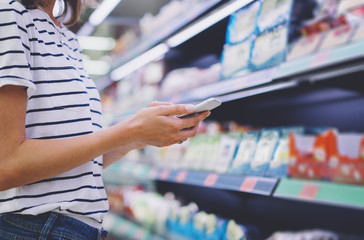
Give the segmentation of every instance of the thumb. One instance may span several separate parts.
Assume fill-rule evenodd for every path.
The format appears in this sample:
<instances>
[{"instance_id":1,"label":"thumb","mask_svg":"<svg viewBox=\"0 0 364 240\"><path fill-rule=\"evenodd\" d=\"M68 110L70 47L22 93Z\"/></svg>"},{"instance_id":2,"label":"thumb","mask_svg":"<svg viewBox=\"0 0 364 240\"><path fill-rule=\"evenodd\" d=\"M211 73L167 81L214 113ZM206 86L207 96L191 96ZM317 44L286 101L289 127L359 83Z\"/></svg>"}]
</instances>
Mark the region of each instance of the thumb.
<instances>
[{"instance_id":1,"label":"thumb","mask_svg":"<svg viewBox=\"0 0 364 240\"><path fill-rule=\"evenodd\" d=\"M190 113L194 111L194 106L190 104L177 104L179 105L167 106L158 106L156 112L159 115L167 116L185 114Z\"/></svg>"}]
</instances>

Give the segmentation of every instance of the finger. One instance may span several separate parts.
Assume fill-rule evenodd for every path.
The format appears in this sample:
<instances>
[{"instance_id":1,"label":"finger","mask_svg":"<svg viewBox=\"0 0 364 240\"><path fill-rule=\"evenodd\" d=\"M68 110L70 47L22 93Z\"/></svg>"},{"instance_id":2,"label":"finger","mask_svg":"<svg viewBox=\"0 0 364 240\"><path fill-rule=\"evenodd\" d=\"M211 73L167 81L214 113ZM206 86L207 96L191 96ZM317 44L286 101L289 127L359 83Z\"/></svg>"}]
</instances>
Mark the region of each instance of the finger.
<instances>
[{"instance_id":1,"label":"finger","mask_svg":"<svg viewBox=\"0 0 364 240\"><path fill-rule=\"evenodd\" d=\"M180 143L180 139L184 139L182 140L185 141L189 138L196 136L196 135L198 131L198 123L196 126L180 131L178 135L179 137L178 143Z\"/></svg>"},{"instance_id":2,"label":"finger","mask_svg":"<svg viewBox=\"0 0 364 240\"><path fill-rule=\"evenodd\" d=\"M209 111L205 111L195 116L183 119L181 119L182 121L181 125L183 129L192 127L198 124L203 120L209 116L211 112Z\"/></svg>"},{"instance_id":3,"label":"finger","mask_svg":"<svg viewBox=\"0 0 364 240\"><path fill-rule=\"evenodd\" d=\"M157 106L156 108L156 112L158 115L167 116L176 115L185 114L193 112L194 108L194 106L189 104L177 104L179 105L165 106Z\"/></svg>"},{"instance_id":4,"label":"finger","mask_svg":"<svg viewBox=\"0 0 364 240\"><path fill-rule=\"evenodd\" d=\"M152 102L147 106L150 107L162 106L166 106L170 105L169 106L173 105L173 103L167 102L154 101Z\"/></svg>"}]
</instances>

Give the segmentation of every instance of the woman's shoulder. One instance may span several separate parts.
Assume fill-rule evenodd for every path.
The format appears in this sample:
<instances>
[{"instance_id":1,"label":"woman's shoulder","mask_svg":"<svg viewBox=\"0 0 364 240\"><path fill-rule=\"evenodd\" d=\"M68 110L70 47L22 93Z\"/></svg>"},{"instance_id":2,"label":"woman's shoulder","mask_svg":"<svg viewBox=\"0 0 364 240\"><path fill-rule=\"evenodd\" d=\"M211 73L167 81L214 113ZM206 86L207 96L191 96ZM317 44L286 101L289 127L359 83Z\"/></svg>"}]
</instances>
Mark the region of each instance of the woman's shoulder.
<instances>
[{"instance_id":1,"label":"woman's shoulder","mask_svg":"<svg viewBox=\"0 0 364 240\"><path fill-rule=\"evenodd\" d=\"M22 26L22 28L24 24L30 20L29 17L29 13L27 9L19 2L15 0L0 0L0 9L1 19L4 21L13 21L17 22L17 24Z\"/></svg>"}]
</instances>

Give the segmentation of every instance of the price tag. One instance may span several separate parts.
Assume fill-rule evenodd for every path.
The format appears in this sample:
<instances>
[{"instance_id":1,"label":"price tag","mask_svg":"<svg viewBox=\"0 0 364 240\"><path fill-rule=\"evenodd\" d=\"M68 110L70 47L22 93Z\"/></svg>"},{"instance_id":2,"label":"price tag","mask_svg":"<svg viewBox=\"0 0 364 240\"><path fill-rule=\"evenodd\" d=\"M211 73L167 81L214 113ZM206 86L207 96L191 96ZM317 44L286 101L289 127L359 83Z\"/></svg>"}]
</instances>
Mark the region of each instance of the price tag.
<instances>
[{"instance_id":1,"label":"price tag","mask_svg":"<svg viewBox=\"0 0 364 240\"><path fill-rule=\"evenodd\" d=\"M168 178L170 174L170 170L168 169L164 169L160 175L159 178L160 180L164 180L168 179Z\"/></svg>"},{"instance_id":2,"label":"price tag","mask_svg":"<svg viewBox=\"0 0 364 240\"><path fill-rule=\"evenodd\" d=\"M205 186L211 186L215 185L215 184L218 179L219 175L215 173L210 173L206 178L203 184Z\"/></svg>"},{"instance_id":3,"label":"price tag","mask_svg":"<svg viewBox=\"0 0 364 240\"><path fill-rule=\"evenodd\" d=\"M252 192L252 191L256 185L256 184L258 180L256 178L252 177L247 177L247 179L246 177L240 187L240 191L247 192Z\"/></svg>"},{"instance_id":4,"label":"price tag","mask_svg":"<svg viewBox=\"0 0 364 240\"><path fill-rule=\"evenodd\" d=\"M309 199L311 200L315 198L319 190L319 186L310 184L305 184L302 189L299 195L300 198Z\"/></svg>"},{"instance_id":5,"label":"price tag","mask_svg":"<svg viewBox=\"0 0 364 240\"><path fill-rule=\"evenodd\" d=\"M179 183L181 183L185 181L188 175L188 172L186 171L181 171L181 173L180 171L176 177L175 181Z\"/></svg>"},{"instance_id":6,"label":"price tag","mask_svg":"<svg viewBox=\"0 0 364 240\"><path fill-rule=\"evenodd\" d=\"M158 173L158 169L156 168L152 168L149 172L148 177L151 179L155 179L156 178Z\"/></svg>"},{"instance_id":7,"label":"price tag","mask_svg":"<svg viewBox=\"0 0 364 240\"><path fill-rule=\"evenodd\" d=\"M328 62L328 60L331 54L331 50L327 50L325 51L320 53L316 55L311 63L311 67L316 67L321 66Z\"/></svg>"}]
</instances>

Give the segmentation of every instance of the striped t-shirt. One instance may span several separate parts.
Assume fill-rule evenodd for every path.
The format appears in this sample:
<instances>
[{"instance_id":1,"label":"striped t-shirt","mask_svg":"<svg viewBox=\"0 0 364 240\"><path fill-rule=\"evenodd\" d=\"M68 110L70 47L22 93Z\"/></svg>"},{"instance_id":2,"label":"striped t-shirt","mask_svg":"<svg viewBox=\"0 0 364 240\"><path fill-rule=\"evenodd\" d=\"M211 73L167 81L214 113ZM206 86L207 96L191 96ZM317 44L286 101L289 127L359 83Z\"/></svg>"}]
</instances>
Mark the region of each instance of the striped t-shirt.
<instances>
[{"instance_id":1,"label":"striped t-shirt","mask_svg":"<svg viewBox=\"0 0 364 240\"><path fill-rule=\"evenodd\" d=\"M79 44L74 34L65 27L57 27L46 13L38 9L26 10L23 5L14 0L0 0L0 87L7 85L26 86L28 97L25 128L27 139L54 139L69 138L92 133L98 131L102 128L101 104L98 92L93 82L85 71ZM0 191L0 213L30 214L34 215L52 211L67 215L82 221L94 227L101 228L103 216L108 210L108 203L101 176L103 161L101 156L87 163L55 177L41 181L5 191Z\"/></svg>"}]
</instances>

